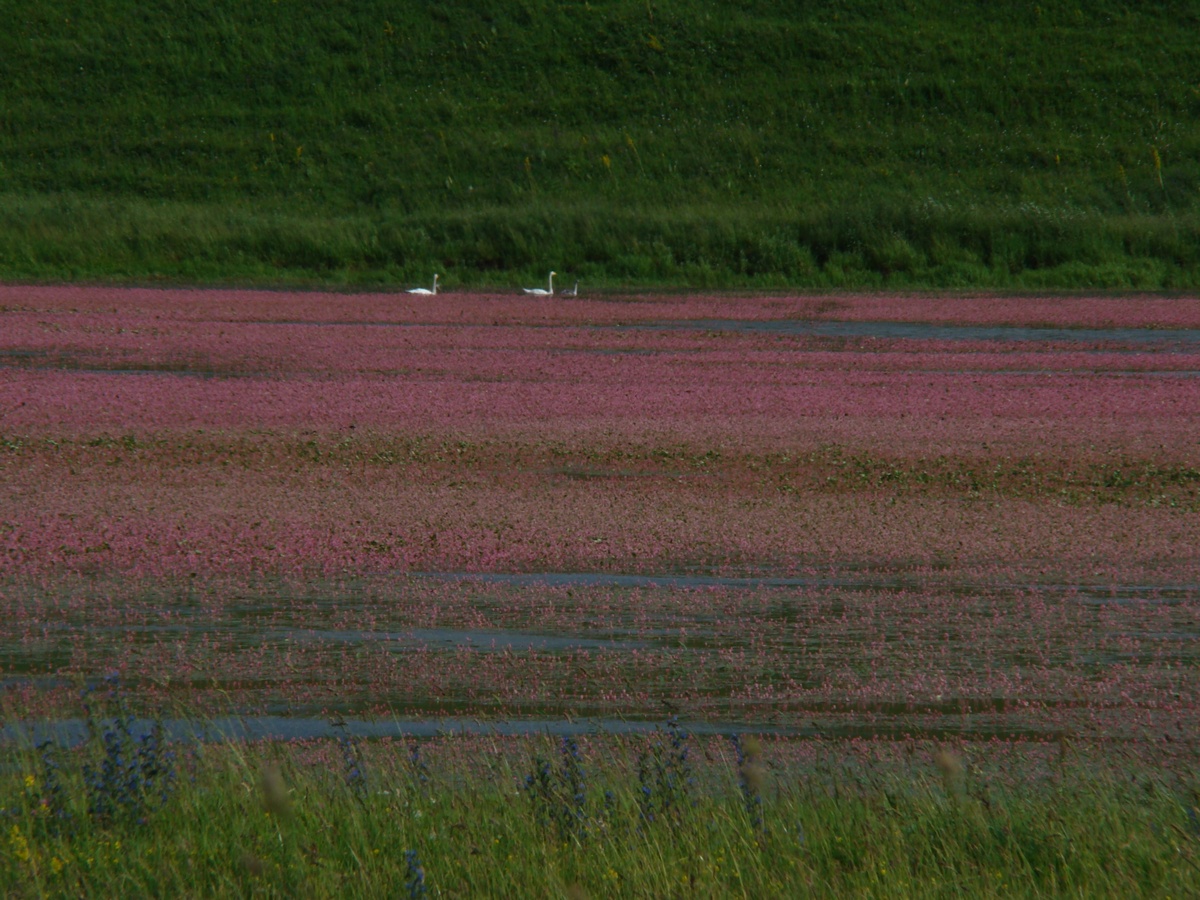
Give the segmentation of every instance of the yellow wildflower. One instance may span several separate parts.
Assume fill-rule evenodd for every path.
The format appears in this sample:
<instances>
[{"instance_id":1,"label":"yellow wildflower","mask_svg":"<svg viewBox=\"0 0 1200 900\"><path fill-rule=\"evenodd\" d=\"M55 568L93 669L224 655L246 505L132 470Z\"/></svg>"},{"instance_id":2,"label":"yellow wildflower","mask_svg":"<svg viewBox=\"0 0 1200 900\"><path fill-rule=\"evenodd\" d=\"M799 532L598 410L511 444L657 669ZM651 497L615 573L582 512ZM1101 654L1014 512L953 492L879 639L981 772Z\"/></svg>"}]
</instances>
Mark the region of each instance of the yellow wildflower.
<instances>
[{"instance_id":1,"label":"yellow wildflower","mask_svg":"<svg viewBox=\"0 0 1200 900\"><path fill-rule=\"evenodd\" d=\"M14 824L10 830L9 841L10 847L17 859L23 862L28 862L32 856L29 848L27 839L22 835L18 826Z\"/></svg>"}]
</instances>

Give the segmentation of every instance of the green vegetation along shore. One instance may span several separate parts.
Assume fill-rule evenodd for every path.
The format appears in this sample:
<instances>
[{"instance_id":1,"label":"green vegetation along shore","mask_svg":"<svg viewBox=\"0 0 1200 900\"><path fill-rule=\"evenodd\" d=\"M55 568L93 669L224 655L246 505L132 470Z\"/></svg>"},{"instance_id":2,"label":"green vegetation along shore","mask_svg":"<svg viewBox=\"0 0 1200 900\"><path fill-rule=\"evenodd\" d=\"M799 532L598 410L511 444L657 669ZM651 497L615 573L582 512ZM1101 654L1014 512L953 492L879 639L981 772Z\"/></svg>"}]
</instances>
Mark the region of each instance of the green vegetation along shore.
<instances>
[{"instance_id":1,"label":"green vegetation along shore","mask_svg":"<svg viewBox=\"0 0 1200 900\"><path fill-rule=\"evenodd\" d=\"M1200 92L1195 45L1200 9L1185 1L1133 6L1113 1L973 4L942 2L793 4L691 0L403 4L369 0L310 8L287 2L3 3L6 25L0 35L0 279L356 285L426 283L437 270L445 287L511 287L555 269L592 287L1190 289L1200 285Z\"/></svg>"}]
</instances>

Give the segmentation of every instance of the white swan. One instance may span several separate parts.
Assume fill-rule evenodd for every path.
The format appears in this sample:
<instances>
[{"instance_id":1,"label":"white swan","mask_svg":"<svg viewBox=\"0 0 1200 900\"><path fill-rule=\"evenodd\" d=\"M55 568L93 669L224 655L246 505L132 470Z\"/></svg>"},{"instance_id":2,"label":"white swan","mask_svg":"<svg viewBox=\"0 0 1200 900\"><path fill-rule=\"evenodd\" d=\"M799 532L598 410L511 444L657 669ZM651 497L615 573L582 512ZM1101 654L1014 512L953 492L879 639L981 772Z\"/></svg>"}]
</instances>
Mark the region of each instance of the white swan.
<instances>
[{"instance_id":1,"label":"white swan","mask_svg":"<svg viewBox=\"0 0 1200 900\"><path fill-rule=\"evenodd\" d=\"M412 294L429 295L436 295L437 293L438 279L439 275L435 273L433 280L433 285L432 290L424 288L417 288L409 289L405 292Z\"/></svg>"},{"instance_id":2,"label":"white swan","mask_svg":"<svg viewBox=\"0 0 1200 900\"><path fill-rule=\"evenodd\" d=\"M550 296L554 294L553 285L553 278L557 273L552 270L549 274L549 289L533 288L523 288L524 294L543 296Z\"/></svg>"},{"instance_id":3,"label":"white swan","mask_svg":"<svg viewBox=\"0 0 1200 900\"><path fill-rule=\"evenodd\" d=\"M579 282L577 280L571 289L561 291L560 296L571 296L573 297L578 295L578 286Z\"/></svg>"}]
</instances>

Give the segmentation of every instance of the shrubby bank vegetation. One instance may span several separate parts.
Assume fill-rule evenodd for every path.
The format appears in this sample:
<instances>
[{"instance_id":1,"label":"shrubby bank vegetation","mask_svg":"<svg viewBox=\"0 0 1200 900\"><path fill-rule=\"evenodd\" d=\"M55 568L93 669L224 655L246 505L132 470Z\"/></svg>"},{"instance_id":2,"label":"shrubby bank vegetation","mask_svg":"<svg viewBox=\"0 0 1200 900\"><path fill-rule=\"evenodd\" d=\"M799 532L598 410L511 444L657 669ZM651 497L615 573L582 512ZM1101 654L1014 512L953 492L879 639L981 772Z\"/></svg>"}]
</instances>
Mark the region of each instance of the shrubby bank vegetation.
<instances>
[{"instance_id":1,"label":"shrubby bank vegetation","mask_svg":"<svg viewBox=\"0 0 1200 900\"><path fill-rule=\"evenodd\" d=\"M49 1L7 5L0 40L0 279L105 280L373 285L427 282L437 270L446 288L511 287L555 269L593 288L821 288L1191 289L1200 284L1200 89L1195 46L1200 10L1193 3L1043 2L778 3L663 0L400 3L372 0L311 6L287 2Z\"/></svg>"}]
</instances>

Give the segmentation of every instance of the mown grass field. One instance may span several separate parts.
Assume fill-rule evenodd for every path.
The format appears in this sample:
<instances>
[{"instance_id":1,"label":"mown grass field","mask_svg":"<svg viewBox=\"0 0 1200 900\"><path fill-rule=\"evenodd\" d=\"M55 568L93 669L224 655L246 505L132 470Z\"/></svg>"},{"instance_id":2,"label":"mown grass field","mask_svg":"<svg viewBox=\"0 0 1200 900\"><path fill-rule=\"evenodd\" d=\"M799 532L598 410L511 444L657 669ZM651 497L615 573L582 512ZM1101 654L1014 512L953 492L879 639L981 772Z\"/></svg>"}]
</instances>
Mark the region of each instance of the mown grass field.
<instances>
[{"instance_id":1,"label":"mown grass field","mask_svg":"<svg viewBox=\"0 0 1200 900\"><path fill-rule=\"evenodd\" d=\"M881 5L853 0L808 8L761 2L448 3L426 6L364 2L304 10L287 3L136 4L126 0L9 5L0 45L0 278L13 279L354 284L425 283L438 270L446 287L511 287L555 269L591 288L678 287L1194 288L1200 281L1200 87L1196 80L1198 10L1190 3L998 3L969 8L935 1Z\"/></svg>"}]
</instances>

